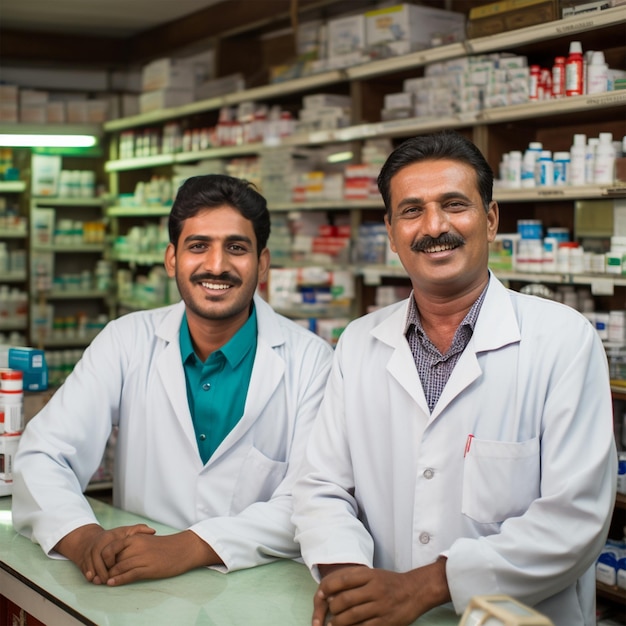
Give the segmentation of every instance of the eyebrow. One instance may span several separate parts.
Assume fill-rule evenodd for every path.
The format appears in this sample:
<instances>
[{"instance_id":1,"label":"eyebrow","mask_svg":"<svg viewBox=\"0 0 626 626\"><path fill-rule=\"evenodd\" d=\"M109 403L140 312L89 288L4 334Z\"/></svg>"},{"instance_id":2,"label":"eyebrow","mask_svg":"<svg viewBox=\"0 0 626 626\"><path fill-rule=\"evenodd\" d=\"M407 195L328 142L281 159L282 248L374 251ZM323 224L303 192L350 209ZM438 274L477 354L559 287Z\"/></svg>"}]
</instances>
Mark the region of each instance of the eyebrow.
<instances>
[{"instance_id":1,"label":"eyebrow","mask_svg":"<svg viewBox=\"0 0 626 626\"><path fill-rule=\"evenodd\" d=\"M471 199L462 192L447 192L443 194L437 199L441 202L443 202L454 199L462 199L468 202L471 202ZM398 208L401 208L405 206L415 204L420 205L424 204L423 198L415 197L409 197L401 200L398 204Z\"/></svg>"},{"instance_id":2,"label":"eyebrow","mask_svg":"<svg viewBox=\"0 0 626 626\"><path fill-rule=\"evenodd\" d=\"M214 241L216 238L206 235L192 234L184 239L184 243L186 244L194 242L204 242L208 243ZM244 235L238 235L235 234L227 236L223 239L224 243L237 243L241 242L246 243L252 246L253 244L252 240L248 237Z\"/></svg>"}]
</instances>

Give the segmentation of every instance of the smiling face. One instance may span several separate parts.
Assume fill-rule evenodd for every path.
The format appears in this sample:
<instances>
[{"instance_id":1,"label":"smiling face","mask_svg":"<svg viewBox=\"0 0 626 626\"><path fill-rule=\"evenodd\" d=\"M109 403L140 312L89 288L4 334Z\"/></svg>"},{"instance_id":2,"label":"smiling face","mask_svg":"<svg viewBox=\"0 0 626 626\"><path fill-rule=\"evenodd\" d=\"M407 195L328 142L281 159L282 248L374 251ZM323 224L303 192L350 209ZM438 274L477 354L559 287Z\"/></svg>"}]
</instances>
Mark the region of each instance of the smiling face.
<instances>
[{"instance_id":1,"label":"smiling face","mask_svg":"<svg viewBox=\"0 0 626 626\"><path fill-rule=\"evenodd\" d=\"M391 217L385 220L392 250L397 252L403 265L410 277L414 290L423 294L454 297L485 284L488 277L488 244L496 237L498 222L498 206L493 201L486 212L477 186L476 173L472 167L459 161L442 159L421 161L403 167L391 178Z\"/></svg>"},{"instance_id":2,"label":"smiling face","mask_svg":"<svg viewBox=\"0 0 626 626\"><path fill-rule=\"evenodd\" d=\"M252 223L229 205L213 208L208 208L185 220L175 249L173 244L169 243L165 257L165 265L168 275L175 278L180 293L186 305L190 327L197 322L210 321L224 322L237 327L243 325L248 317L250 304L259 281L265 280L269 266L269 252L266 248L258 255L256 239Z\"/></svg>"}]
</instances>

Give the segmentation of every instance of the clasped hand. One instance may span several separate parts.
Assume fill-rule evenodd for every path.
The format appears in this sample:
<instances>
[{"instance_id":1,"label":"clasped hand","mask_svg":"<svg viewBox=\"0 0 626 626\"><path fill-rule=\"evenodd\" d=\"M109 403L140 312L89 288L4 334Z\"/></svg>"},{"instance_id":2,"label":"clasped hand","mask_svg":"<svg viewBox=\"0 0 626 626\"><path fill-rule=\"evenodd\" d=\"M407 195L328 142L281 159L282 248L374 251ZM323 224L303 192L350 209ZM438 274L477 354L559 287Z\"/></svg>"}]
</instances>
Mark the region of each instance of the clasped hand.
<instances>
[{"instance_id":1,"label":"clasped hand","mask_svg":"<svg viewBox=\"0 0 626 626\"><path fill-rule=\"evenodd\" d=\"M98 525L92 524L75 530L58 543L57 550L76 564L90 583L117 586L140 580L166 578L180 574L194 567L203 565L202 559L207 557L201 545L208 549L207 545L191 531L185 531L169 535L157 536L155 530L145 524L126 526L105 530Z\"/></svg>"},{"instance_id":2,"label":"clasped hand","mask_svg":"<svg viewBox=\"0 0 626 626\"><path fill-rule=\"evenodd\" d=\"M339 568L333 566L331 571L324 576L314 597L313 626L321 626L326 623L330 626L349 626L353 625L382 626L407 626L433 607L449 600L449 592L445 575L445 559L432 564L403 573L371 568L363 565L349 565ZM321 566L319 571L324 572Z\"/></svg>"}]
</instances>

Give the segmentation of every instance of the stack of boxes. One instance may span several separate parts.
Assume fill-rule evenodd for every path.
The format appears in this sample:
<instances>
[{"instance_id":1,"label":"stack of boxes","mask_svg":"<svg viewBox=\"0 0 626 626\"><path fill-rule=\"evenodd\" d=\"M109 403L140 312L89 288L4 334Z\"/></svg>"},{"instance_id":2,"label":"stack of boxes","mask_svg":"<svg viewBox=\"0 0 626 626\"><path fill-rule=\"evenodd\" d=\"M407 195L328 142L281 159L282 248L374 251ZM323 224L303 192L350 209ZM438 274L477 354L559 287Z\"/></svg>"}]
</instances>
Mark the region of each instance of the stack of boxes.
<instances>
[{"instance_id":1,"label":"stack of boxes","mask_svg":"<svg viewBox=\"0 0 626 626\"><path fill-rule=\"evenodd\" d=\"M372 59L405 54L434 46L465 39L465 14L440 9L404 3L350 16L341 17L328 21L328 57L319 69L335 69L355 65Z\"/></svg>"},{"instance_id":2,"label":"stack of boxes","mask_svg":"<svg viewBox=\"0 0 626 626\"><path fill-rule=\"evenodd\" d=\"M139 98L139 108L141 113L172 107L181 106L192 102L194 98L194 90L196 83L196 77L194 65L188 62L167 58L162 58L145 65L142 70L142 92Z\"/></svg>"},{"instance_id":3,"label":"stack of boxes","mask_svg":"<svg viewBox=\"0 0 626 626\"><path fill-rule=\"evenodd\" d=\"M105 122L109 116L109 103L107 99L89 99L85 93L63 94L56 94L44 90L20 88L16 85L4 84L0 86L0 123L56 124L70 123L75 125L84 123L97 124Z\"/></svg>"},{"instance_id":4,"label":"stack of boxes","mask_svg":"<svg viewBox=\"0 0 626 626\"><path fill-rule=\"evenodd\" d=\"M458 58L425 65L424 76L404 80L402 92L386 95L381 116L383 120L417 117L423 118L448 116L479 111L486 108L526 103L529 99L529 69L526 57L503 53Z\"/></svg>"},{"instance_id":5,"label":"stack of boxes","mask_svg":"<svg viewBox=\"0 0 626 626\"><path fill-rule=\"evenodd\" d=\"M303 108L299 111L298 120L295 126L295 134L308 133L325 130L331 130L349 126L351 122L350 108L351 104L351 97L347 95L329 94L320 93L303 96Z\"/></svg>"}]
</instances>

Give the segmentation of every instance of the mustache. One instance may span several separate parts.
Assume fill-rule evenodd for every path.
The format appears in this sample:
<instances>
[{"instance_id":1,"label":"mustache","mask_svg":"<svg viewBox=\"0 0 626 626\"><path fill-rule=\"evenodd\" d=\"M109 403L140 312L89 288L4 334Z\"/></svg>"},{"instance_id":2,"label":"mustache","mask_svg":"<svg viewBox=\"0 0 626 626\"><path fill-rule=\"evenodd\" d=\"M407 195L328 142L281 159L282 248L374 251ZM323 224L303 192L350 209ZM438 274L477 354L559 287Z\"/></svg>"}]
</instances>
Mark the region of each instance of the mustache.
<instances>
[{"instance_id":1,"label":"mustache","mask_svg":"<svg viewBox=\"0 0 626 626\"><path fill-rule=\"evenodd\" d=\"M227 272L224 272L218 275L210 273L201 273L192 275L191 278L192 282L223 282L230 283L234 285L240 285L242 281L239 277L233 275Z\"/></svg>"},{"instance_id":2,"label":"mustache","mask_svg":"<svg viewBox=\"0 0 626 626\"><path fill-rule=\"evenodd\" d=\"M445 233L436 238L431 237L427 235L414 241L411 245L411 251L416 252L422 252L436 246L453 246L457 247L465 244L464 238L459 235L451 233Z\"/></svg>"}]
</instances>

